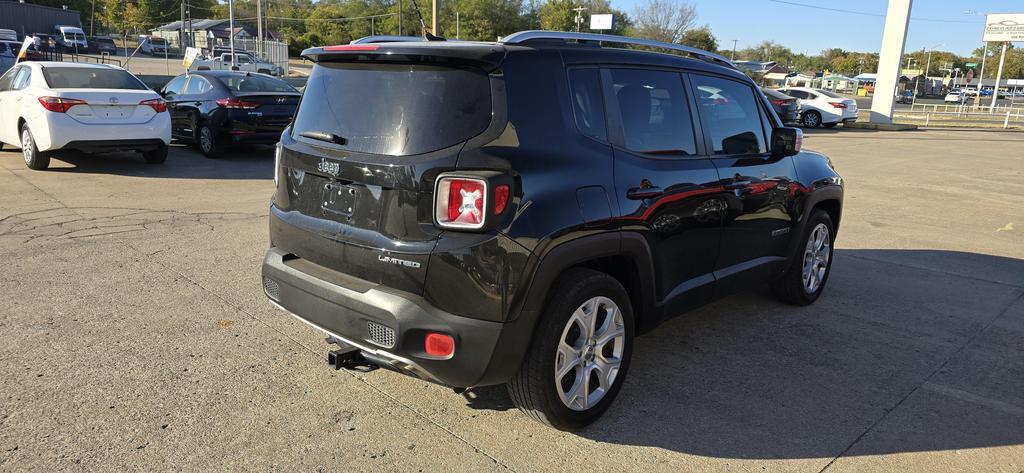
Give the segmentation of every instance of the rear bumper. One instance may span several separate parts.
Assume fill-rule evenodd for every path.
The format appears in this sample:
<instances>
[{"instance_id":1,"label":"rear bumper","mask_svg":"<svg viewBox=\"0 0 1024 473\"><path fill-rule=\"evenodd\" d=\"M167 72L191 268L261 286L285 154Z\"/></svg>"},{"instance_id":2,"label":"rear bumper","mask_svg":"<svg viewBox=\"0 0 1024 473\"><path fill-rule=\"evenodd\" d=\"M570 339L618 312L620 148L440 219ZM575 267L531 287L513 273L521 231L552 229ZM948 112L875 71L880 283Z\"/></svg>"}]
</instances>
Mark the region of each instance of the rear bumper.
<instances>
[{"instance_id":1,"label":"rear bumper","mask_svg":"<svg viewBox=\"0 0 1024 473\"><path fill-rule=\"evenodd\" d=\"M132 150L137 148L114 146L118 144L162 141L167 146L170 142L170 119L168 113L158 113L146 123L134 124L87 124L76 121L66 114L46 112L38 118L28 120L40 151L45 151L66 148L77 149L71 143L85 143L112 144L105 147L107 151ZM43 128L47 129L45 133L40 132Z\"/></svg>"},{"instance_id":2,"label":"rear bumper","mask_svg":"<svg viewBox=\"0 0 1024 473\"><path fill-rule=\"evenodd\" d=\"M135 139L133 140L95 140L73 141L64 145L63 149L74 149L93 153L104 152L127 151L149 151L168 146L162 139Z\"/></svg>"},{"instance_id":3,"label":"rear bumper","mask_svg":"<svg viewBox=\"0 0 1024 473\"><path fill-rule=\"evenodd\" d=\"M489 373L492 360L509 338L501 336L509 324L472 319L451 314L438 309L419 296L379 285L334 271L293 256L272 246L266 254L262 268L264 291L274 304L301 320L330 336L359 348L365 358L379 365L426 380L453 387L467 387L504 382L511 373ZM450 335L455 339L455 353L450 359L438 359L425 354L424 342L427 332L438 332Z\"/></svg>"}]
</instances>

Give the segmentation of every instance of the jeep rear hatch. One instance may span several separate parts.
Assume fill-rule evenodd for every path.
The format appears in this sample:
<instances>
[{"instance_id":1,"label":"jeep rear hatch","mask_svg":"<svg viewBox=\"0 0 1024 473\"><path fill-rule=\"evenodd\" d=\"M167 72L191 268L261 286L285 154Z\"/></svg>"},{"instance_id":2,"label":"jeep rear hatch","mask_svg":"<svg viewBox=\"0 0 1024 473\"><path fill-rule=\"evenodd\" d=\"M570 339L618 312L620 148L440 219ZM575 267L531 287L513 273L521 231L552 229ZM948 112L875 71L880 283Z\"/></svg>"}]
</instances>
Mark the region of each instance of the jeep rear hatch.
<instances>
[{"instance_id":1,"label":"jeep rear hatch","mask_svg":"<svg viewBox=\"0 0 1024 473\"><path fill-rule=\"evenodd\" d=\"M389 60L377 60L357 55L315 55L318 61L309 78L289 135L282 137L282 151L275 214L285 225L272 226L272 244L310 262L375 283L421 294L429 255L441 231L432 224L432 192L437 173L453 169L464 142L482 133L491 124L491 85L487 70L476 60L390 56Z\"/></svg>"}]
</instances>

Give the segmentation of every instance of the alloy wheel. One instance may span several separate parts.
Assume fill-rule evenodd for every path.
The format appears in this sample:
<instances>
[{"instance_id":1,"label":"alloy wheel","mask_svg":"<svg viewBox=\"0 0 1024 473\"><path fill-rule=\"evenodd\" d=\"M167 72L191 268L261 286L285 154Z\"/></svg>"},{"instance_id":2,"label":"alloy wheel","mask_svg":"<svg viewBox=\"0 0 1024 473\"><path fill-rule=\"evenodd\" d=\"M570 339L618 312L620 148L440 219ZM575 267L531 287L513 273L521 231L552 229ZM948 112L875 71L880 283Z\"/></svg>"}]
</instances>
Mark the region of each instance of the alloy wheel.
<instances>
[{"instance_id":1,"label":"alloy wheel","mask_svg":"<svg viewBox=\"0 0 1024 473\"><path fill-rule=\"evenodd\" d=\"M830 257L831 242L829 229L825 224L819 223L810 233L805 249L803 261L802 277L804 290L809 294L813 294L821 285L826 273Z\"/></svg>"},{"instance_id":2,"label":"alloy wheel","mask_svg":"<svg viewBox=\"0 0 1024 473\"><path fill-rule=\"evenodd\" d=\"M584 411L599 403L611 389L618 375L625 346L625 329L622 314L615 302L608 298L599 296L587 300L573 312L561 334L555 356L554 372L556 389L560 399L569 408L576 411Z\"/></svg>"},{"instance_id":3,"label":"alloy wheel","mask_svg":"<svg viewBox=\"0 0 1024 473\"><path fill-rule=\"evenodd\" d=\"M32 150L34 146L31 134L29 130L26 127L22 132L22 138L21 142L22 148L23 158L26 164L31 164L33 151Z\"/></svg>"},{"instance_id":4,"label":"alloy wheel","mask_svg":"<svg viewBox=\"0 0 1024 473\"><path fill-rule=\"evenodd\" d=\"M213 141L212 133L209 128L204 126L200 130L200 144L204 152L208 153L212 149L212 145Z\"/></svg>"},{"instance_id":5,"label":"alloy wheel","mask_svg":"<svg viewBox=\"0 0 1024 473\"><path fill-rule=\"evenodd\" d=\"M804 126L812 128L818 125L819 120L816 114L812 113L809 113L804 116L803 122L804 121Z\"/></svg>"}]
</instances>

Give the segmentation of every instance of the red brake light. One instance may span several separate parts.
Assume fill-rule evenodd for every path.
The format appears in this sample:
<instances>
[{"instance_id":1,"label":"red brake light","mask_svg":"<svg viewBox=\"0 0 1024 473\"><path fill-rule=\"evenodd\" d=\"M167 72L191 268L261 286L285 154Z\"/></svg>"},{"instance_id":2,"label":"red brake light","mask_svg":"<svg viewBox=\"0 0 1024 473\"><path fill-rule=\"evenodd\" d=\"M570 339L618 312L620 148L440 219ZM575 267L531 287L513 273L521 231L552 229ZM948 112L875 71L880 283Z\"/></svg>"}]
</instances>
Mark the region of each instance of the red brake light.
<instances>
[{"instance_id":1,"label":"red brake light","mask_svg":"<svg viewBox=\"0 0 1024 473\"><path fill-rule=\"evenodd\" d=\"M475 178L451 177L443 177L437 182L435 200L435 218L440 226L449 228L476 229L483 227L484 223L487 194L486 180Z\"/></svg>"},{"instance_id":2,"label":"red brake light","mask_svg":"<svg viewBox=\"0 0 1024 473\"><path fill-rule=\"evenodd\" d=\"M217 104L221 107L229 109L255 109L261 105L258 103L245 101L235 98L224 98L216 101Z\"/></svg>"},{"instance_id":3,"label":"red brake light","mask_svg":"<svg viewBox=\"0 0 1024 473\"><path fill-rule=\"evenodd\" d=\"M778 106L782 106L785 105L786 101L783 99L775 99L770 101L773 104Z\"/></svg>"},{"instance_id":4,"label":"red brake light","mask_svg":"<svg viewBox=\"0 0 1024 473\"><path fill-rule=\"evenodd\" d=\"M76 105L84 105L88 103L83 100L58 97L51 97L46 96L38 98L39 103L48 111L59 113L65 113L72 107Z\"/></svg>"},{"instance_id":5,"label":"red brake light","mask_svg":"<svg viewBox=\"0 0 1024 473\"><path fill-rule=\"evenodd\" d=\"M509 199L510 191L509 185L503 184L495 187L495 194L494 198L495 202L494 209L494 215L499 215L503 213L507 205Z\"/></svg>"},{"instance_id":6,"label":"red brake light","mask_svg":"<svg viewBox=\"0 0 1024 473\"><path fill-rule=\"evenodd\" d=\"M846 109L847 107L848 106L844 103L840 102L829 102L829 104L835 108Z\"/></svg>"},{"instance_id":7,"label":"red brake light","mask_svg":"<svg viewBox=\"0 0 1024 473\"><path fill-rule=\"evenodd\" d=\"M427 333L425 340L425 351L428 355L438 357L447 358L452 356L454 352L454 339L449 335L438 333Z\"/></svg>"},{"instance_id":8,"label":"red brake light","mask_svg":"<svg viewBox=\"0 0 1024 473\"><path fill-rule=\"evenodd\" d=\"M374 51L379 49L379 45L365 44L358 44L354 45L350 44L348 45L340 45L328 46L323 49L326 51Z\"/></svg>"},{"instance_id":9,"label":"red brake light","mask_svg":"<svg viewBox=\"0 0 1024 473\"><path fill-rule=\"evenodd\" d=\"M152 107L155 112L158 113L167 112L167 104L163 99L157 98L155 99L144 100L139 103L141 105L146 105Z\"/></svg>"}]
</instances>

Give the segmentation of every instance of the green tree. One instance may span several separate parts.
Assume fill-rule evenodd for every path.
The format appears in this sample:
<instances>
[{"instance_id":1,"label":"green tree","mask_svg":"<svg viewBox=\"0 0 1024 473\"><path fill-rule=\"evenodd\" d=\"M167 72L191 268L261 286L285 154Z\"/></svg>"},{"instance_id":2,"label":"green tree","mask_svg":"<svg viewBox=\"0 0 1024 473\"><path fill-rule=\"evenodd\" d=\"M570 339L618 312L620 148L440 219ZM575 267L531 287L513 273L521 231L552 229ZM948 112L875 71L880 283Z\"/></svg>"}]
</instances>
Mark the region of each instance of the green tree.
<instances>
[{"instance_id":1,"label":"green tree","mask_svg":"<svg viewBox=\"0 0 1024 473\"><path fill-rule=\"evenodd\" d=\"M718 42L716 38L712 33L709 26L706 25L699 28L687 29L684 33L681 39L680 43L689 46L705 50L710 52L714 52L718 50Z\"/></svg>"}]
</instances>

